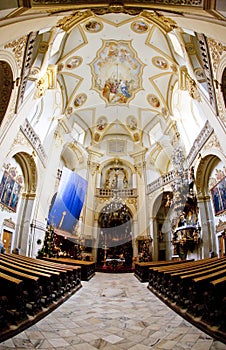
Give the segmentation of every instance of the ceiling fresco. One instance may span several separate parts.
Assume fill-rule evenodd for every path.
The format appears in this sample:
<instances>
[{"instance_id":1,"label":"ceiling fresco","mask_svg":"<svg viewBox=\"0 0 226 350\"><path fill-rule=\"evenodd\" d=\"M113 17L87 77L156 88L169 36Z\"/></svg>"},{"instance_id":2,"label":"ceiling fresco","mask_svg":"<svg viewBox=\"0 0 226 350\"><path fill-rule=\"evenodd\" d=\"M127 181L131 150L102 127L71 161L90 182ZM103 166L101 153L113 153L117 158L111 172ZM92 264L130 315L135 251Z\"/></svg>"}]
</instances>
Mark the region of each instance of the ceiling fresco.
<instances>
[{"instance_id":1,"label":"ceiling fresco","mask_svg":"<svg viewBox=\"0 0 226 350\"><path fill-rule=\"evenodd\" d=\"M139 60L135 51L131 45L131 42L108 40L110 41L103 41L102 46L97 53L97 56L91 64L91 69L93 73L93 83L92 88L99 92L100 96L103 97L107 104L113 104L117 103L121 104L128 103L132 100L136 92L142 88L142 82L141 78L143 67L144 66Z\"/></svg>"},{"instance_id":2,"label":"ceiling fresco","mask_svg":"<svg viewBox=\"0 0 226 350\"><path fill-rule=\"evenodd\" d=\"M156 114L165 121L170 113L169 97L173 82L178 73L178 66L170 39L166 33L154 23L141 16L131 16L123 13L117 14L108 13L102 16L92 15L74 26L65 37L61 56L58 61L58 72L65 90L65 111L68 116L75 114L78 121L82 120L95 136L94 141L99 142L102 138L104 133L109 132L110 125L118 120L124 124L132 140L140 141L139 134L136 129L142 130ZM103 116L105 120L104 124L96 128ZM134 139L135 130L136 134Z\"/></svg>"}]
</instances>

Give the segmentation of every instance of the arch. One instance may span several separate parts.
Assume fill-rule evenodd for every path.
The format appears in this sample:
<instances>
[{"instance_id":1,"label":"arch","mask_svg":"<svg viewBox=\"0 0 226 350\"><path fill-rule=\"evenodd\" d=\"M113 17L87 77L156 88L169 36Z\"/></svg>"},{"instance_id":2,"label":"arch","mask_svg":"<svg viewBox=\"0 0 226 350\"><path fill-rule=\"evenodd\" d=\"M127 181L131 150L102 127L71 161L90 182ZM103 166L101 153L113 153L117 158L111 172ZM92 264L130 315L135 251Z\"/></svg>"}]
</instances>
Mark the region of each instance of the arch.
<instances>
[{"instance_id":1,"label":"arch","mask_svg":"<svg viewBox=\"0 0 226 350\"><path fill-rule=\"evenodd\" d=\"M1 80L0 89L0 102L1 100L0 107L0 125L1 125L7 109L11 96L11 95L13 88L13 73L10 64L5 61L1 60L0 61L0 82Z\"/></svg>"},{"instance_id":2,"label":"arch","mask_svg":"<svg viewBox=\"0 0 226 350\"><path fill-rule=\"evenodd\" d=\"M197 195L200 196L209 196L208 189L208 182L211 170L214 166L216 162L220 161L219 157L213 154L209 154L204 157L201 160L197 168L196 173L196 180L195 184L196 184ZM205 174L205 176L202 175Z\"/></svg>"},{"instance_id":3,"label":"arch","mask_svg":"<svg viewBox=\"0 0 226 350\"><path fill-rule=\"evenodd\" d=\"M24 189L26 194L30 194L33 195L36 193L37 183L37 171L35 162L32 155L29 154L24 152L20 152L20 153L15 154L14 157L17 161L21 167L24 177L24 183L25 187Z\"/></svg>"}]
</instances>

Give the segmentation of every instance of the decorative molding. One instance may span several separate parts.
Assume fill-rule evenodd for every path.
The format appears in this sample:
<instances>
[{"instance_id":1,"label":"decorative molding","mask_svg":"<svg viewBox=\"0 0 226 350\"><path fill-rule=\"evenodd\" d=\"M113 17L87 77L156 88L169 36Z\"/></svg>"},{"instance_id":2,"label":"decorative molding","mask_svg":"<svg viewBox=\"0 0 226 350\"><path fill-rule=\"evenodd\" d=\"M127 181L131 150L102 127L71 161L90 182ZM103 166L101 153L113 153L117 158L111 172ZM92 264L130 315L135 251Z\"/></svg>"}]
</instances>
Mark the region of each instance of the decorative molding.
<instances>
[{"instance_id":1,"label":"decorative molding","mask_svg":"<svg viewBox=\"0 0 226 350\"><path fill-rule=\"evenodd\" d=\"M70 31L77 25L81 22L92 16L93 16L93 12L89 10L81 12L81 11L76 12L73 14L62 19L57 23L57 27L59 27L66 32L68 32Z\"/></svg>"},{"instance_id":2,"label":"decorative molding","mask_svg":"<svg viewBox=\"0 0 226 350\"><path fill-rule=\"evenodd\" d=\"M207 121L198 136L195 140L191 149L187 157L187 162L189 166L190 167L199 153L201 149L202 149L204 145L210 137L214 130L210 125L208 121Z\"/></svg>"},{"instance_id":3,"label":"decorative molding","mask_svg":"<svg viewBox=\"0 0 226 350\"><path fill-rule=\"evenodd\" d=\"M25 136L21 131L19 131L11 146L11 150L16 146L20 145L29 148L31 147L31 145L28 141L28 140Z\"/></svg>"},{"instance_id":4,"label":"decorative molding","mask_svg":"<svg viewBox=\"0 0 226 350\"><path fill-rule=\"evenodd\" d=\"M99 169L100 164L97 162L92 161L88 160L87 164L91 173L92 176L96 175L95 174Z\"/></svg>"},{"instance_id":5,"label":"decorative molding","mask_svg":"<svg viewBox=\"0 0 226 350\"><path fill-rule=\"evenodd\" d=\"M197 85L194 79L192 79L188 72L187 68L185 66L181 66L179 70L179 88L182 90L187 90L192 98L197 100L199 102L201 101L201 97L197 87Z\"/></svg>"},{"instance_id":6,"label":"decorative molding","mask_svg":"<svg viewBox=\"0 0 226 350\"><path fill-rule=\"evenodd\" d=\"M202 63L203 70L206 77L206 79L208 90L210 102L211 105L214 109L217 114L217 107L215 90L213 82L213 76L211 60L208 44L207 40L208 40L204 34L196 33L197 38L198 40Z\"/></svg>"},{"instance_id":7,"label":"decorative molding","mask_svg":"<svg viewBox=\"0 0 226 350\"><path fill-rule=\"evenodd\" d=\"M22 67L22 63L23 61L24 51L26 46L27 40L27 36L24 36L17 40L15 40L9 43L4 46L5 49L12 49L13 53L17 63L19 69L23 68Z\"/></svg>"},{"instance_id":8,"label":"decorative molding","mask_svg":"<svg viewBox=\"0 0 226 350\"><path fill-rule=\"evenodd\" d=\"M31 32L26 38L26 46L24 50L23 51L23 55L21 52L21 56L23 59L21 75L21 79L18 94L16 105L16 109L15 113L17 110L23 102L24 95L27 82L29 76L30 70L32 63L33 50L35 45L35 40L37 36L37 32Z\"/></svg>"},{"instance_id":9,"label":"decorative molding","mask_svg":"<svg viewBox=\"0 0 226 350\"><path fill-rule=\"evenodd\" d=\"M200 7L204 5L204 0L149 0L148 3L151 4L168 5L168 6L172 5L183 6L196 6Z\"/></svg>"},{"instance_id":10,"label":"decorative molding","mask_svg":"<svg viewBox=\"0 0 226 350\"><path fill-rule=\"evenodd\" d=\"M7 218L3 220L3 226L10 227L8 228L15 229L16 223L12 220L11 216L8 220Z\"/></svg>"},{"instance_id":11,"label":"decorative molding","mask_svg":"<svg viewBox=\"0 0 226 350\"><path fill-rule=\"evenodd\" d=\"M203 148L203 151L208 150L215 148L216 148L222 152L223 151L219 142L215 133L212 133L212 134L209 140L205 145Z\"/></svg>"},{"instance_id":12,"label":"decorative molding","mask_svg":"<svg viewBox=\"0 0 226 350\"><path fill-rule=\"evenodd\" d=\"M47 156L45 152L40 139L30 124L28 120L25 120L25 124L24 125L20 127L21 132L22 132L31 145L36 152L44 167L46 166Z\"/></svg>"},{"instance_id":13,"label":"decorative molding","mask_svg":"<svg viewBox=\"0 0 226 350\"><path fill-rule=\"evenodd\" d=\"M226 229L226 221L222 221L221 218L216 226L216 231L217 233L223 231L225 231Z\"/></svg>"},{"instance_id":14,"label":"decorative molding","mask_svg":"<svg viewBox=\"0 0 226 350\"><path fill-rule=\"evenodd\" d=\"M142 13L141 11L141 16L150 22L156 25L157 26L166 33L170 32L171 31L176 28L177 28L177 23L173 20L169 18L159 14L156 12L151 13L147 11L143 11Z\"/></svg>"},{"instance_id":15,"label":"decorative molding","mask_svg":"<svg viewBox=\"0 0 226 350\"><path fill-rule=\"evenodd\" d=\"M224 45L220 42L218 42L213 39L207 38L207 41L211 55L211 58L213 65L214 70L217 71L220 61L222 55L226 50L226 45Z\"/></svg>"}]
</instances>

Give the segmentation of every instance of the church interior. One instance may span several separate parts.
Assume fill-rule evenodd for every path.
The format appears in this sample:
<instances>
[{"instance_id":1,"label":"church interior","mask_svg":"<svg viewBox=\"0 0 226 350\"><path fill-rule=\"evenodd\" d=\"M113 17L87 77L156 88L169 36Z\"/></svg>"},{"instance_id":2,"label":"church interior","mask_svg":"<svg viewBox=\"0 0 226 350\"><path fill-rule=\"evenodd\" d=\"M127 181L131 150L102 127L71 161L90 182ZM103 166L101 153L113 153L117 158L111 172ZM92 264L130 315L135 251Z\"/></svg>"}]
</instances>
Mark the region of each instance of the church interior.
<instances>
[{"instance_id":1,"label":"church interior","mask_svg":"<svg viewBox=\"0 0 226 350\"><path fill-rule=\"evenodd\" d=\"M138 282L148 295L153 295L191 323L221 343L220 349L224 349L226 334L226 156L226 4L224 0L156 0L144 1L9 0L0 3L0 244L0 341L5 342L52 313L81 293L83 289L95 288L94 278L119 287L120 277L126 286ZM138 349L137 345L113 347L114 340L109 348L103 343L85 349ZM84 349L80 344L63 349ZM55 349L53 345L45 348Z\"/></svg>"}]
</instances>

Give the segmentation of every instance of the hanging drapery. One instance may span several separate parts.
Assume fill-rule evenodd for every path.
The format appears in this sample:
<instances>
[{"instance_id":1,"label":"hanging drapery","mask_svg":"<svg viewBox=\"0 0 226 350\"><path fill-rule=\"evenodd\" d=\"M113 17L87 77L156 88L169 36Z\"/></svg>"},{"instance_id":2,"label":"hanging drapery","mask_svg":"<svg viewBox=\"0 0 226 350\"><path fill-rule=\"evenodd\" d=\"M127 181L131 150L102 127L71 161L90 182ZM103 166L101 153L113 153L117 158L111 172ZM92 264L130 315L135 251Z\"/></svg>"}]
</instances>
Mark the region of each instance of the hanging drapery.
<instances>
[{"instance_id":1,"label":"hanging drapery","mask_svg":"<svg viewBox=\"0 0 226 350\"><path fill-rule=\"evenodd\" d=\"M48 219L50 224L54 225L54 227L64 231L70 232L73 234L82 209L86 193L87 187L87 181L79 175L64 166L56 198L50 210Z\"/></svg>"}]
</instances>

